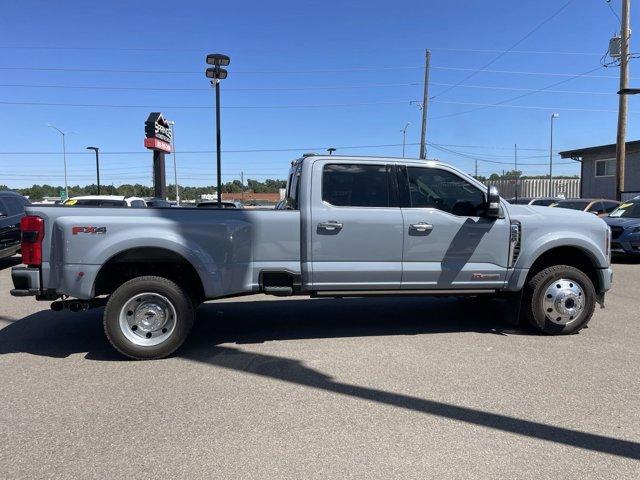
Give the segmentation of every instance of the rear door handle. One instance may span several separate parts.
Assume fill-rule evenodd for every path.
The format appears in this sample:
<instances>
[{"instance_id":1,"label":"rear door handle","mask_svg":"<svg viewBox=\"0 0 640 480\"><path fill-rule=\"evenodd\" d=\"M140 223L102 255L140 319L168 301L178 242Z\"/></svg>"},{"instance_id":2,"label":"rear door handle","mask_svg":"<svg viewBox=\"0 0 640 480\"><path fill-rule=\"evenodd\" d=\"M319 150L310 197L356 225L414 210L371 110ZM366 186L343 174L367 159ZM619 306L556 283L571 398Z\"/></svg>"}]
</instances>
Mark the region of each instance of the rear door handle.
<instances>
[{"instance_id":1,"label":"rear door handle","mask_svg":"<svg viewBox=\"0 0 640 480\"><path fill-rule=\"evenodd\" d=\"M339 222L333 221L328 221L326 222L322 222L318 224L318 228L329 231L334 231L339 230L343 228L343 224Z\"/></svg>"},{"instance_id":2,"label":"rear door handle","mask_svg":"<svg viewBox=\"0 0 640 480\"><path fill-rule=\"evenodd\" d=\"M421 223L411 224L410 226L410 230L413 230L419 232L423 232L430 231L433 229L433 225L429 224L425 222L419 222Z\"/></svg>"}]
</instances>

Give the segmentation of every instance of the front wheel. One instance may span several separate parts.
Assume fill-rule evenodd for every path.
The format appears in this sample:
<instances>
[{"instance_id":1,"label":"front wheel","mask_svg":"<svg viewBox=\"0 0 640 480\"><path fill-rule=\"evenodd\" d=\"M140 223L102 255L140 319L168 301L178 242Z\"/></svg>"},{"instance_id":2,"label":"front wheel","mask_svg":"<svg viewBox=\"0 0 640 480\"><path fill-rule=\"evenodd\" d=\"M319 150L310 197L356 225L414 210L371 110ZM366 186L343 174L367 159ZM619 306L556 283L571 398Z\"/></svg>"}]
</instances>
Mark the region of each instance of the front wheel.
<instances>
[{"instance_id":1,"label":"front wheel","mask_svg":"<svg viewBox=\"0 0 640 480\"><path fill-rule=\"evenodd\" d=\"M525 288L523 299L523 313L529 322L536 328L547 334L558 335L575 333L586 326L593 314L596 302L596 294L594 286L590 278L583 272L573 267L564 265L560 265L547 268L539 272L529 280Z\"/></svg>"},{"instance_id":2,"label":"front wheel","mask_svg":"<svg viewBox=\"0 0 640 480\"><path fill-rule=\"evenodd\" d=\"M166 357L180 347L190 332L194 319L194 308L191 299L179 285L165 278L152 276L136 277L121 285L111 296L105 309L103 322L106 336L117 351L133 359L156 359Z\"/></svg>"}]
</instances>

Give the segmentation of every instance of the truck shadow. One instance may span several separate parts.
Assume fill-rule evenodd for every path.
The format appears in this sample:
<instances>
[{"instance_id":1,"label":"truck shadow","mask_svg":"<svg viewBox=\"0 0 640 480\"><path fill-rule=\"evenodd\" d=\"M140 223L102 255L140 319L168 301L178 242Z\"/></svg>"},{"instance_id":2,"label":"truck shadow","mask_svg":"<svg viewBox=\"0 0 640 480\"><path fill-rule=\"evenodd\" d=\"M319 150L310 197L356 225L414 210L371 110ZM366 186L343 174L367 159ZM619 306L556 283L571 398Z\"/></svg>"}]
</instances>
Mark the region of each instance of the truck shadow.
<instances>
[{"instance_id":1,"label":"truck shadow","mask_svg":"<svg viewBox=\"0 0 640 480\"><path fill-rule=\"evenodd\" d=\"M481 308L471 303L449 299L391 298L386 299L321 299L310 301L241 301L210 303L199 308L196 325L190 338L176 356L195 362L248 374L255 375L429 415L555 443L632 459L640 459L640 443L572 429L394 392L341 382L294 359L244 351L228 343L237 344L296 339L314 339L376 335L419 335L435 333L469 331L502 335L528 332L507 327L499 320L501 307L494 301ZM97 309L83 314L43 311L14 322L0 330L0 354L19 352L51 357L66 357L72 354L87 352L85 358L100 361L126 361L109 346L103 334L101 322L102 310Z\"/></svg>"},{"instance_id":2,"label":"truck shadow","mask_svg":"<svg viewBox=\"0 0 640 480\"><path fill-rule=\"evenodd\" d=\"M477 308L477 302L443 298L352 298L336 299L229 301L208 303L199 307L193 331L182 350L188 350L197 356L200 349L206 354L212 347L225 343L245 344L284 340L391 335L420 335L436 333L469 331L499 335L518 334L533 334L529 330L513 327L502 321L504 307L498 301L480 300L484 308ZM104 336L102 325L102 308L83 313L57 312L45 310L14 321L0 330L0 354L23 352L37 355L62 358L73 354L87 352L86 358L94 360L122 360L121 356L114 352Z\"/></svg>"}]
</instances>

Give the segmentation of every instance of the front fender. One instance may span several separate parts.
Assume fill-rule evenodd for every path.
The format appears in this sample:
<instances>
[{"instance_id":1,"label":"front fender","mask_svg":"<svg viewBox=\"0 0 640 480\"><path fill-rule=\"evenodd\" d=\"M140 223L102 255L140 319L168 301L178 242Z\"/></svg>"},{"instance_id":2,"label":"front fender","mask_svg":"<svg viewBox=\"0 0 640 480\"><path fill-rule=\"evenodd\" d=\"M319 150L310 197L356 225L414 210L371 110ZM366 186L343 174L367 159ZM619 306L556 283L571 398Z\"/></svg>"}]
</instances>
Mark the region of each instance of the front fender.
<instances>
[{"instance_id":1,"label":"front fender","mask_svg":"<svg viewBox=\"0 0 640 480\"><path fill-rule=\"evenodd\" d=\"M531 242L523 241L523 248L514 268L529 269L538 258L546 252L559 247L569 247L578 248L590 258L596 268L607 268L609 263L605 253L599 245L590 237L579 233L568 231L559 231L546 234L536 238Z\"/></svg>"}]
</instances>

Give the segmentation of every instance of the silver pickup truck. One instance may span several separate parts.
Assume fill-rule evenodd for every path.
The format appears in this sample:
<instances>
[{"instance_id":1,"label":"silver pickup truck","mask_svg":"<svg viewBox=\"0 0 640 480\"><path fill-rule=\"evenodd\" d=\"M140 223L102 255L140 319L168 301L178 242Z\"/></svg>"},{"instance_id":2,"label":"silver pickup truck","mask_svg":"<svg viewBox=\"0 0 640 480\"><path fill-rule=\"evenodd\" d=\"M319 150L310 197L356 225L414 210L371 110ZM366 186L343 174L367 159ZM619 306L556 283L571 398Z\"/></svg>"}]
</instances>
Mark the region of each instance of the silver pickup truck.
<instances>
[{"instance_id":1,"label":"silver pickup truck","mask_svg":"<svg viewBox=\"0 0 640 480\"><path fill-rule=\"evenodd\" d=\"M104 325L108 339L120 353L136 359L160 358L170 354L182 344L192 327L195 308L204 300L258 293L339 297L353 296L408 295L502 296L511 299L520 319L549 334L566 334L578 331L590 321L596 303L602 304L613 279L610 264L610 231L602 219L588 213L523 205L511 205L500 198L495 187L488 188L459 170L440 162L390 158L349 157L308 155L291 163L286 198L275 210L174 208L146 209L30 206L22 223L22 253L25 266L13 267L14 296L35 295L37 299L53 301L52 308L79 311L105 304Z\"/></svg>"}]
</instances>

